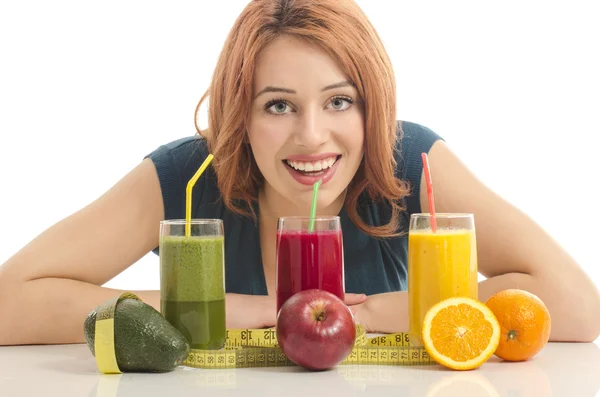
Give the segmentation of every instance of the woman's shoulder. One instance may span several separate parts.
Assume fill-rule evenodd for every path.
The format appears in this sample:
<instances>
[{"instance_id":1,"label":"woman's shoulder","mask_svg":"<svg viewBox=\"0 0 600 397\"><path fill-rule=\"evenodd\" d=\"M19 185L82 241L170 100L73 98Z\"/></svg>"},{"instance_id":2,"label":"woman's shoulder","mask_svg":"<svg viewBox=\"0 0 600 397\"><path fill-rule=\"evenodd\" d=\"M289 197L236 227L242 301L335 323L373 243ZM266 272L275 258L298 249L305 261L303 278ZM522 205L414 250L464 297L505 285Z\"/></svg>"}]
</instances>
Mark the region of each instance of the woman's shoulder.
<instances>
[{"instance_id":1,"label":"woman's shoulder","mask_svg":"<svg viewBox=\"0 0 600 397\"><path fill-rule=\"evenodd\" d=\"M160 183L163 198L165 213L165 219L180 219L184 216L186 187L188 182L194 175L208 155L208 148L206 140L199 135L195 135L177 139L160 146L146 156L154 163ZM195 185L193 191L193 208L197 208L202 201L207 199L216 186L216 176L212 168L208 167Z\"/></svg>"},{"instance_id":2,"label":"woman's shoulder","mask_svg":"<svg viewBox=\"0 0 600 397\"><path fill-rule=\"evenodd\" d=\"M194 167L194 163L201 162L208 156L208 148L206 140L201 135L193 135L180 138L161 145L146 156L156 163L169 162L182 168L182 169L188 166Z\"/></svg>"},{"instance_id":3,"label":"woman's shoulder","mask_svg":"<svg viewBox=\"0 0 600 397\"><path fill-rule=\"evenodd\" d=\"M396 162L396 176L409 184L410 194L407 198L407 209L409 213L420 212L420 186L423 167L421 153L428 153L435 142L444 139L431 129L423 125L407 121L397 121L397 139L394 154Z\"/></svg>"},{"instance_id":4,"label":"woman's shoulder","mask_svg":"<svg viewBox=\"0 0 600 397\"><path fill-rule=\"evenodd\" d=\"M405 179L414 176L416 171L419 177L422 170L422 166L421 153L428 153L434 143L438 140L443 140L442 137L428 127L413 122L405 121L397 121L396 142L394 156L397 163L397 176Z\"/></svg>"},{"instance_id":5,"label":"woman's shoulder","mask_svg":"<svg viewBox=\"0 0 600 397\"><path fill-rule=\"evenodd\" d=\"M406 121L397 121L396 136L397 136L395 152L397 161L398 159L409 165L414 158L412 156L417 156L420 164L421 159L421 153L428 152L437 140L444 140L440 135L429 128L423 125L417 123Z\"/></svg>"}]
</instances>

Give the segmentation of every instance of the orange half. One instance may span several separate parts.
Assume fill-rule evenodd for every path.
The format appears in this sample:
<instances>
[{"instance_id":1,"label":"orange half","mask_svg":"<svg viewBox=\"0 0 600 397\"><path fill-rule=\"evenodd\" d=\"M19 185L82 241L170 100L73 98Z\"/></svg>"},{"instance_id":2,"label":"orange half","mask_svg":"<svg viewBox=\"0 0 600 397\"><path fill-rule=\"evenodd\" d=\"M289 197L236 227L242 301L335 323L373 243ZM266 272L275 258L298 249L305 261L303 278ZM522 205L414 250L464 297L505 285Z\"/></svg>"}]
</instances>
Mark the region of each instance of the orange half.
<instances>
[{"instance_id":1,"label":"orange half","mask_svg":"<svg viewBox=\"0 0 600 397\"><path fill-rule=\"evenodd\" d=\"M493 313L485 304L474 299L465 297L456 297L444 300L431 307L424 318L422 329L422 337L424 345L428 353L436 362L447 367L458 370L470 370L478 367L488 360L493 354L498 346L500 339L500 325Z\"/></svg>"}]
</instances>

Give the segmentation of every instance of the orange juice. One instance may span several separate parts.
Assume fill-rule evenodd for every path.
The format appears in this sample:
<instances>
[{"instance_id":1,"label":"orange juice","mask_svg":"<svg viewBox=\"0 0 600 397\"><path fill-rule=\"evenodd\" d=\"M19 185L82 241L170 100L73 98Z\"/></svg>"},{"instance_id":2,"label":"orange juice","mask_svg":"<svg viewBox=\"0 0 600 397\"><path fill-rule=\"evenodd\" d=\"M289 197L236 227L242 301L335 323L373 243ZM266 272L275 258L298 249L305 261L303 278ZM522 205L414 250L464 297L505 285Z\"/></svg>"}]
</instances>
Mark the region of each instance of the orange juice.
<instances>
[{"instance_id":1,"label":"orange juice","mask_svg":"<svg viewBox=\"0 0 600 397\"><path fill-rule=\"evenodd\" d=\"M475 233L473 229L450 229L438 228L434 234L430 229L409 231L408 266L409 326L409 335L412 346L422 346L421 335L422 322L428 309L438 302L447 298L459 296L464 296L477 299L478 295L477 256Z\"/></svg>"}]
</instances>

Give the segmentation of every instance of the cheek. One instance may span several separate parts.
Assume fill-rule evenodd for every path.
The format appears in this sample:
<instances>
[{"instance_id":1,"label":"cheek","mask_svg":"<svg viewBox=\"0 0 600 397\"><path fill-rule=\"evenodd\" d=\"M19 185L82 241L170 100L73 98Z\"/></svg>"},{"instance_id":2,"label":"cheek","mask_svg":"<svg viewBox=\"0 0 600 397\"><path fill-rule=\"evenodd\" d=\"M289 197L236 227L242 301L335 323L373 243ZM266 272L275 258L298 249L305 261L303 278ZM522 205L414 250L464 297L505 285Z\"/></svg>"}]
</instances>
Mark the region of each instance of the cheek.
<instances>
[{"instance_id":1,"label":"cheek","mask_svg":"<svg viewBox=\"0 0 600 397\"><path fill-rule=\"evenodd\" d=\"M248 136L251 147L257 163L259 166L269 164L276 160L276 155L279 149L283 144L282 135L276 125L265 123L260 125L256 122L254 125L250 125Z\"/></svg>"},{"instance_id":2,"label":"cheek","mask_svg":"<svg viewBox=\"0 0 600 397\"><path fill-rule=\"evenodd\" d=\"M362 155L364 148L364 131L360 130L355 143L357 150L359 153L359 155Z\"/></svg>"},{"instance_id":3,"label":"cheek","mask_svg":"<svg viewBox=\"0 0 600 397\"><path fill-rule=\"evenodd\" d=\"M350 152L350 156L355 162L359 162L363 154L364 146L364 131L360 130L352 131L352 133L348 134L346 142L347 148Z\"/></svg>"},{"instance_id":4,"label":"cheek","mask_svg":"<svg viewBox=\"0 0 600 397\"><path fill-rule=\"evenodd\" d=\"M364 146L364 138L365 134L363 124L363 117L361 112L356 108L339 120L335 130L339 132L338 138L338 142L343 145L345 149L348 153L350 162L353 163L359 162L362 157Z\"/></svg>"}]
</instances>

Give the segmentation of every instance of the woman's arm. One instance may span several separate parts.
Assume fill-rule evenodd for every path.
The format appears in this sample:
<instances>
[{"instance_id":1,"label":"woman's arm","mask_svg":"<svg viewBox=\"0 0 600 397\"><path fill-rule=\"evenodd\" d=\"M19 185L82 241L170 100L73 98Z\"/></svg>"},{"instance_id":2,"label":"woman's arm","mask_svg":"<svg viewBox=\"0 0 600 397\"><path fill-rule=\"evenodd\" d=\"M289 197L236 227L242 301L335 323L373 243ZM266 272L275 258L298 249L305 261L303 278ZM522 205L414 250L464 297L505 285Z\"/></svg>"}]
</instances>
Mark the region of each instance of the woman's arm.
<instances>
[{"instance_id":1,"label":"woman's arm","mask_svg":"<svg viewBox=\"0 0 600 397\"><path fill-rule=\"evenodd\" d=\"M158 242L158 226L164 212L159 182L154 166L150 160L145 160L97 200L43 232L0 267L0 316L3 320L0 324L0 345L13 344L34 344L83 342L83 321L88 313L108 298L115 296L121 292L100 287L155 247ZM155 307L159 305L158 291L137 292L141 299Z\"/></svg>"},{"instance_id":2,"label":"woman's arm","mask_svg":"<svg viewBox=\"0 0 600 397\"><path fill-rule=\"evenodd\" d=\"M105 301L118 295L123 291L100 287L158 245L160 220L164 217L162 196L156 170L151 160L145 160L100 198L86 207L48 229L12 257L0 269L0 345L80 343L85 342L83 331L84 320L88 313ZM261 328L275 325L275 299L271 297L227 294L226 298L227 316L227 328ZM133 291L146 303L160 311L160 291Z\"/></svg>"},{"instance_id":3,"label":"woman's arm","mask_svg":"<svg viewBox=\"0 0 600 397\"><path fill-rule=\"evenodd\" d=\"M547 233L525 214L504 200L485 186L464 166L443 141L438 141L430 150L429 159L434 187L434 198L437 212L463 212L474 213L476 225L479 272L487 278L479 284L479 300L484 301L498 291L509 288L518 288L532 292L543 300L552 315L551 341L593 341L600 335L600 295L595 285L573 259ZM386 332L406 331L408 327L408 297L406 291L372 296L358 309L358 315L373 331ZM429 208L424 187L421 191L421 206L425 209Z\"/></svg>"},{"instance_id":4,"label":"woman's arm","mask_svg":"<svg viewBox=\"0 0 600 397\"><path fill-rule=\"evenodd\" d=\"M392 333L401 332L408 332L409 327L408 300L408 295L407 291L401 291L370 295L363 304L355 306L356 319L365 327L368 332ZM527 274L519 273L510 273L490 278L479 283L479 300L485 302L490 296L499 291L510 288L517 288L526 290L538 295L536 285L536 280ZM592 341L596 339L592 336L591 338L573 338L572 341ZM559 337L551 340L557 341L561 340ZM561 339L569 342L572 339Z\"/></svg>"}]
</instances>

